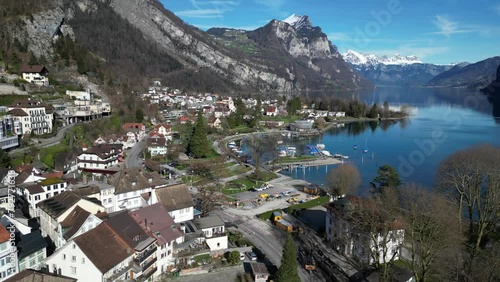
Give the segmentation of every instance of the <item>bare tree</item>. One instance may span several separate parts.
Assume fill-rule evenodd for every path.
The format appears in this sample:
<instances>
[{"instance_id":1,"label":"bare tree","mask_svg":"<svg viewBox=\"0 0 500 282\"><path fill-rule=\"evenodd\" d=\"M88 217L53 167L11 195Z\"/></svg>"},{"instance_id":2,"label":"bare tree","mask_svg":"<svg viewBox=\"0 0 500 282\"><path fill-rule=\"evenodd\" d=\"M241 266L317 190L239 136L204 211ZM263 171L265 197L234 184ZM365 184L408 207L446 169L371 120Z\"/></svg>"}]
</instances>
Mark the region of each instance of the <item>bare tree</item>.
<instances>
[{"instance_id":1,"label":"bare tree","mask_svg":"<svg viewBox=\"0 0 500 282\"><path fill-rule=\"evenodd\" d=\"M358 188L361 183L361 178L360 174L358 170L354 165L350 164L338 166L332 170L327 174L326 179L328 185L330 189L331 194L335 195L354 194L356 193Z\"/></svg>"},{"instance_id":2,"label":"bare tree","mask_svg":"<svg viewBox=\"0 0 500 282\"><path fill-rule=\"evenodd\" d=\"M258 180L259 177L263 159L264 155L271 155L275 148L277 139L274 135L264 134L254 134L249 136L245 139L245 143L247 147L248 152L253 161L253 164L255 168L255 175Z\"/></svg>"},{"instance_id":3,"label":"bare tree","mask_svg":"<svg viewBox=\"0 0 500 282\"><path fill-rule=\"evenodd\" d=\"M459 228L459 219L452 215L455 213L455 206L444 196L413 185L408 185L402 189L402 205L405 211L404 215L404 219L406 223L406 230L405 239L409 252L411 269L417 282L422 282L429 279L434 280L446 280L442 273L442 269L449 269L445 266L461 255L461 248L463 241L463 236ZM446 270L449 273L455 271Z\"/></svg>"},{"instance_id":4,"label":"bare tree","mask_svg":"<svg viewBox=\"0 0 500 282\"><path fill-rule=\"evenodd\" d=\"M224 201L224 194L220 192L220 187L217 185L205 185L198 188L198 192L196 196L198 201L198 203L202 213L202 217L208 216L213 209Z\"/></svg>"}]
</instances>

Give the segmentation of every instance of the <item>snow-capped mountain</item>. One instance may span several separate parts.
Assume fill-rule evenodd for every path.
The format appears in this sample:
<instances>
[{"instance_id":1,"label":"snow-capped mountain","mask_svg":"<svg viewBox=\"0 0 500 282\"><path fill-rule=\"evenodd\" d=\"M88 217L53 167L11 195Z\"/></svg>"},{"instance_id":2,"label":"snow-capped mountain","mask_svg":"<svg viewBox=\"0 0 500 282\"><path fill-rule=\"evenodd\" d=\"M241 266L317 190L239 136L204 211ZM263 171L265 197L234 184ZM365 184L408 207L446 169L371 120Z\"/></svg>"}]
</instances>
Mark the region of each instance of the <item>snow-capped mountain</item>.
<instances>
[{"instance_id":1,"label":"snow-capped mountain","mask_svg":"<svg viewBox=\"0 0 500 282\"><path fill-rule=\"evenodd\" d=\"M424 63L415 56L403 56L398 54L391 57L385 56L379 56L371 54L364 54L349 49L347 52L342 54L344 60L348 63L363 76L372 82L377 85L424 85L436 76L452 68L453 64L447 65L439 65Z\"/></svg>"},{"instance_id":2,"label":"snow-capped mountain","mask_svg":"<svg viewBox=\"0 0 500 282\"><path fill-rule=\"evenodd\" d=\"M290 16L283 20L283 22L287 23L297 30L301 29L303 27L311 26L311 23L308 16L302 16L294 14L290 15Z\"/></svg>"},{"instance_id":3,"label":"snow-capped mountain","mask_svg":"<svg viewBox=\"0 0 500 282\"><path fill-rule=\"evenodd\" d=\"M371 54L364 54L357 52L353 50L348 50L347 52L342 54L344 60L352 65L376 65L380 64L387 65L397 65L418 64L422 63L415 55L403 56L397 54L391 57L383 56L379 56Z\"/></svg>"}]
</instances>

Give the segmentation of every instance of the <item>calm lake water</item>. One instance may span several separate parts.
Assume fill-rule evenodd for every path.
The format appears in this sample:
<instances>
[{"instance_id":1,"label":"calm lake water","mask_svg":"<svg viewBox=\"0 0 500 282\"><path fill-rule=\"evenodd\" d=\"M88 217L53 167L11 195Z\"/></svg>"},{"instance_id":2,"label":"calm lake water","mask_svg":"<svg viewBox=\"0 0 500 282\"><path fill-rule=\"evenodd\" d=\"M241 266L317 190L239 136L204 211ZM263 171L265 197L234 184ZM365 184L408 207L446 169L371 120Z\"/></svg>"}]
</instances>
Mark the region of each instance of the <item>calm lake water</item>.
<instances>
[{"instance_id":1,"label":"calm lake water","mask_svg":"<svg viewBox=\"0 0 500 282\"><path fill-rule=\"evenodd\" d=\"M361 193L366 192L369 186L369 182L376 176L377 169L384 164L388 164L396 168L402 177L404 183L416 183L429 187L434 186L436 169L441 161L458 150L464 149L482 143L488 143L496 146L500 146L500 122L492 116L493 106L483 94L468 91L464 89L443 89L378 87L372 93L356 94L351 95L370 104L376 102L379 106L386 100L391 105L407 104L414 109L412 115L409 119L401 121L388 121L345 124L345 127L332 129L320 136L307 139L287 139L288 144L295 144L298 150L304 149L307 144L325 144L327 150L332 154L337 153L349 156L347 162L354 163L360 171L363 181ZM291 172L283 171L284 174L318 184L325 184L325 175L336 166L321 166L295 170ZM364 147L368 148L368 153L363 153ZM359 145L358 149L354 150L354 145Z\"/></svg>"}]
</instances>

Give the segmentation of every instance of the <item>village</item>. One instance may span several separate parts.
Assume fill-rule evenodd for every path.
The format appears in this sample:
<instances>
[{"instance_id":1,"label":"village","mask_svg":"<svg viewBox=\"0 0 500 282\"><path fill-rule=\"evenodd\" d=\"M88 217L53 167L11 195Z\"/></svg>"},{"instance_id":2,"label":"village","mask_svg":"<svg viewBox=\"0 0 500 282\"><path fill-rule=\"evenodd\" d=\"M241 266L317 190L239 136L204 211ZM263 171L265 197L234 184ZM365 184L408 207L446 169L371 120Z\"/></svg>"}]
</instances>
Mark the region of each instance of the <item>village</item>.
<instances>
[{"instance_id":1,"label":"village","mask_svg":"<svg viewBox=\"0 0 500 282\"><path fill-rule=\"evenodd\" d=\"M223 130L231 116L245 108L244 120L260 119L256 125L269 134L285 138L321 134L318 123L339 128L346 122L345 113L316 110L301 106L293 109L301 119L289 120L290 103L276 99L234 98L215 94L187 94L163 86L156 80L146 93L138 95L148 104L158 104L158 113L146 113L145 122L125 123L121 125L121 134L100 135L90 146L82 144L78 149L53 155L53 167L38 161L1 170L2 186L1 208L6 212L2 218L1 237L6 248L1 257L6 262L0 275L13 281L20 275L37 275L37 271L67 277L71 281L153 281L178 277L197 277L203 273L228 271L230 276L247 275L255 281L265 281L274 275L269 266L280 264L281 247L273 246L269 238L283 239L287 233L297 234L310 248L300 249L301 278L312 281L324 276L340 281L357 273L354 259L367 255L355 250L353 240L337 254L333 254L339 247L331 247L337 237L335 225L342 224L332 213L345 198L330 196L325 189L269 171L267 180L248 180L256 168L240 155L234 144L249 136L261 133L240 127L214 141L214 151L225 158L217 161L219 183L223 183L221 190L213 190L207 196L206 183L197 171L200 166L181 153L178 160L168 161L167 155L183 140L182 126L194 126L200 113L206 121L205 127L213 132ZM110 104L90 91L68 91L71 102L55 101L48 102L31 99L17 100L2 109L2 148L16 151L22 136L30 136L44 147L58 141L56 136L49 138L50 142L39 137L52 132L56 123L63 129L109 117L112 112ZM28 82L48 85L45 66L26 68L23 77ZM287 166L336 164L341 161L327 156L295 160L293 154ZM312 221L307 215L309 210L322 213L321 219ZM318 243L332 249L331 254L327 251L317 253ZM328 268L330 264L341 265L334 273ZM401 244L399 238L391 248L397 251ZM15 234L15 244L11 243L10 234Z\"/></svg>"}]
</instances>

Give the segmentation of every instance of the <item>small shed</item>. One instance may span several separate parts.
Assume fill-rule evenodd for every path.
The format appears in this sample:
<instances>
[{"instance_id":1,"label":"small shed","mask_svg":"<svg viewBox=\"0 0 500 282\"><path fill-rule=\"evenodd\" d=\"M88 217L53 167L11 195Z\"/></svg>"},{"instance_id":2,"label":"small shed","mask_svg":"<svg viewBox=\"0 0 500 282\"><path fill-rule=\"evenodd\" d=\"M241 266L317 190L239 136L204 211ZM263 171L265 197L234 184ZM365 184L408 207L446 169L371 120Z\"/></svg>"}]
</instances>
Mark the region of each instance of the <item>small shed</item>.
<instances>
[{"instance_id":1,"label":"small shed","mask_svg":"<svg viewBox=\"0 0 500 282\"><path fill-rule=\"evenodd\" d=\"M266 282L269 278L269 270L268 272L266 265L263 263L254 262L250 263L252 273L255 282Z\"/></svg>"},{"instance_id":2,"label":"small shed","mask_svg":"<svg viewBox=\"0 0 500 282\"><path fill-rule=\"evenodd\" d=\"M276 225L278 228L288 232L292 232L293 230L293 225L287 221L285 220L281 219L277 221L276 220Z\"/></svg>"}]
</instances>

